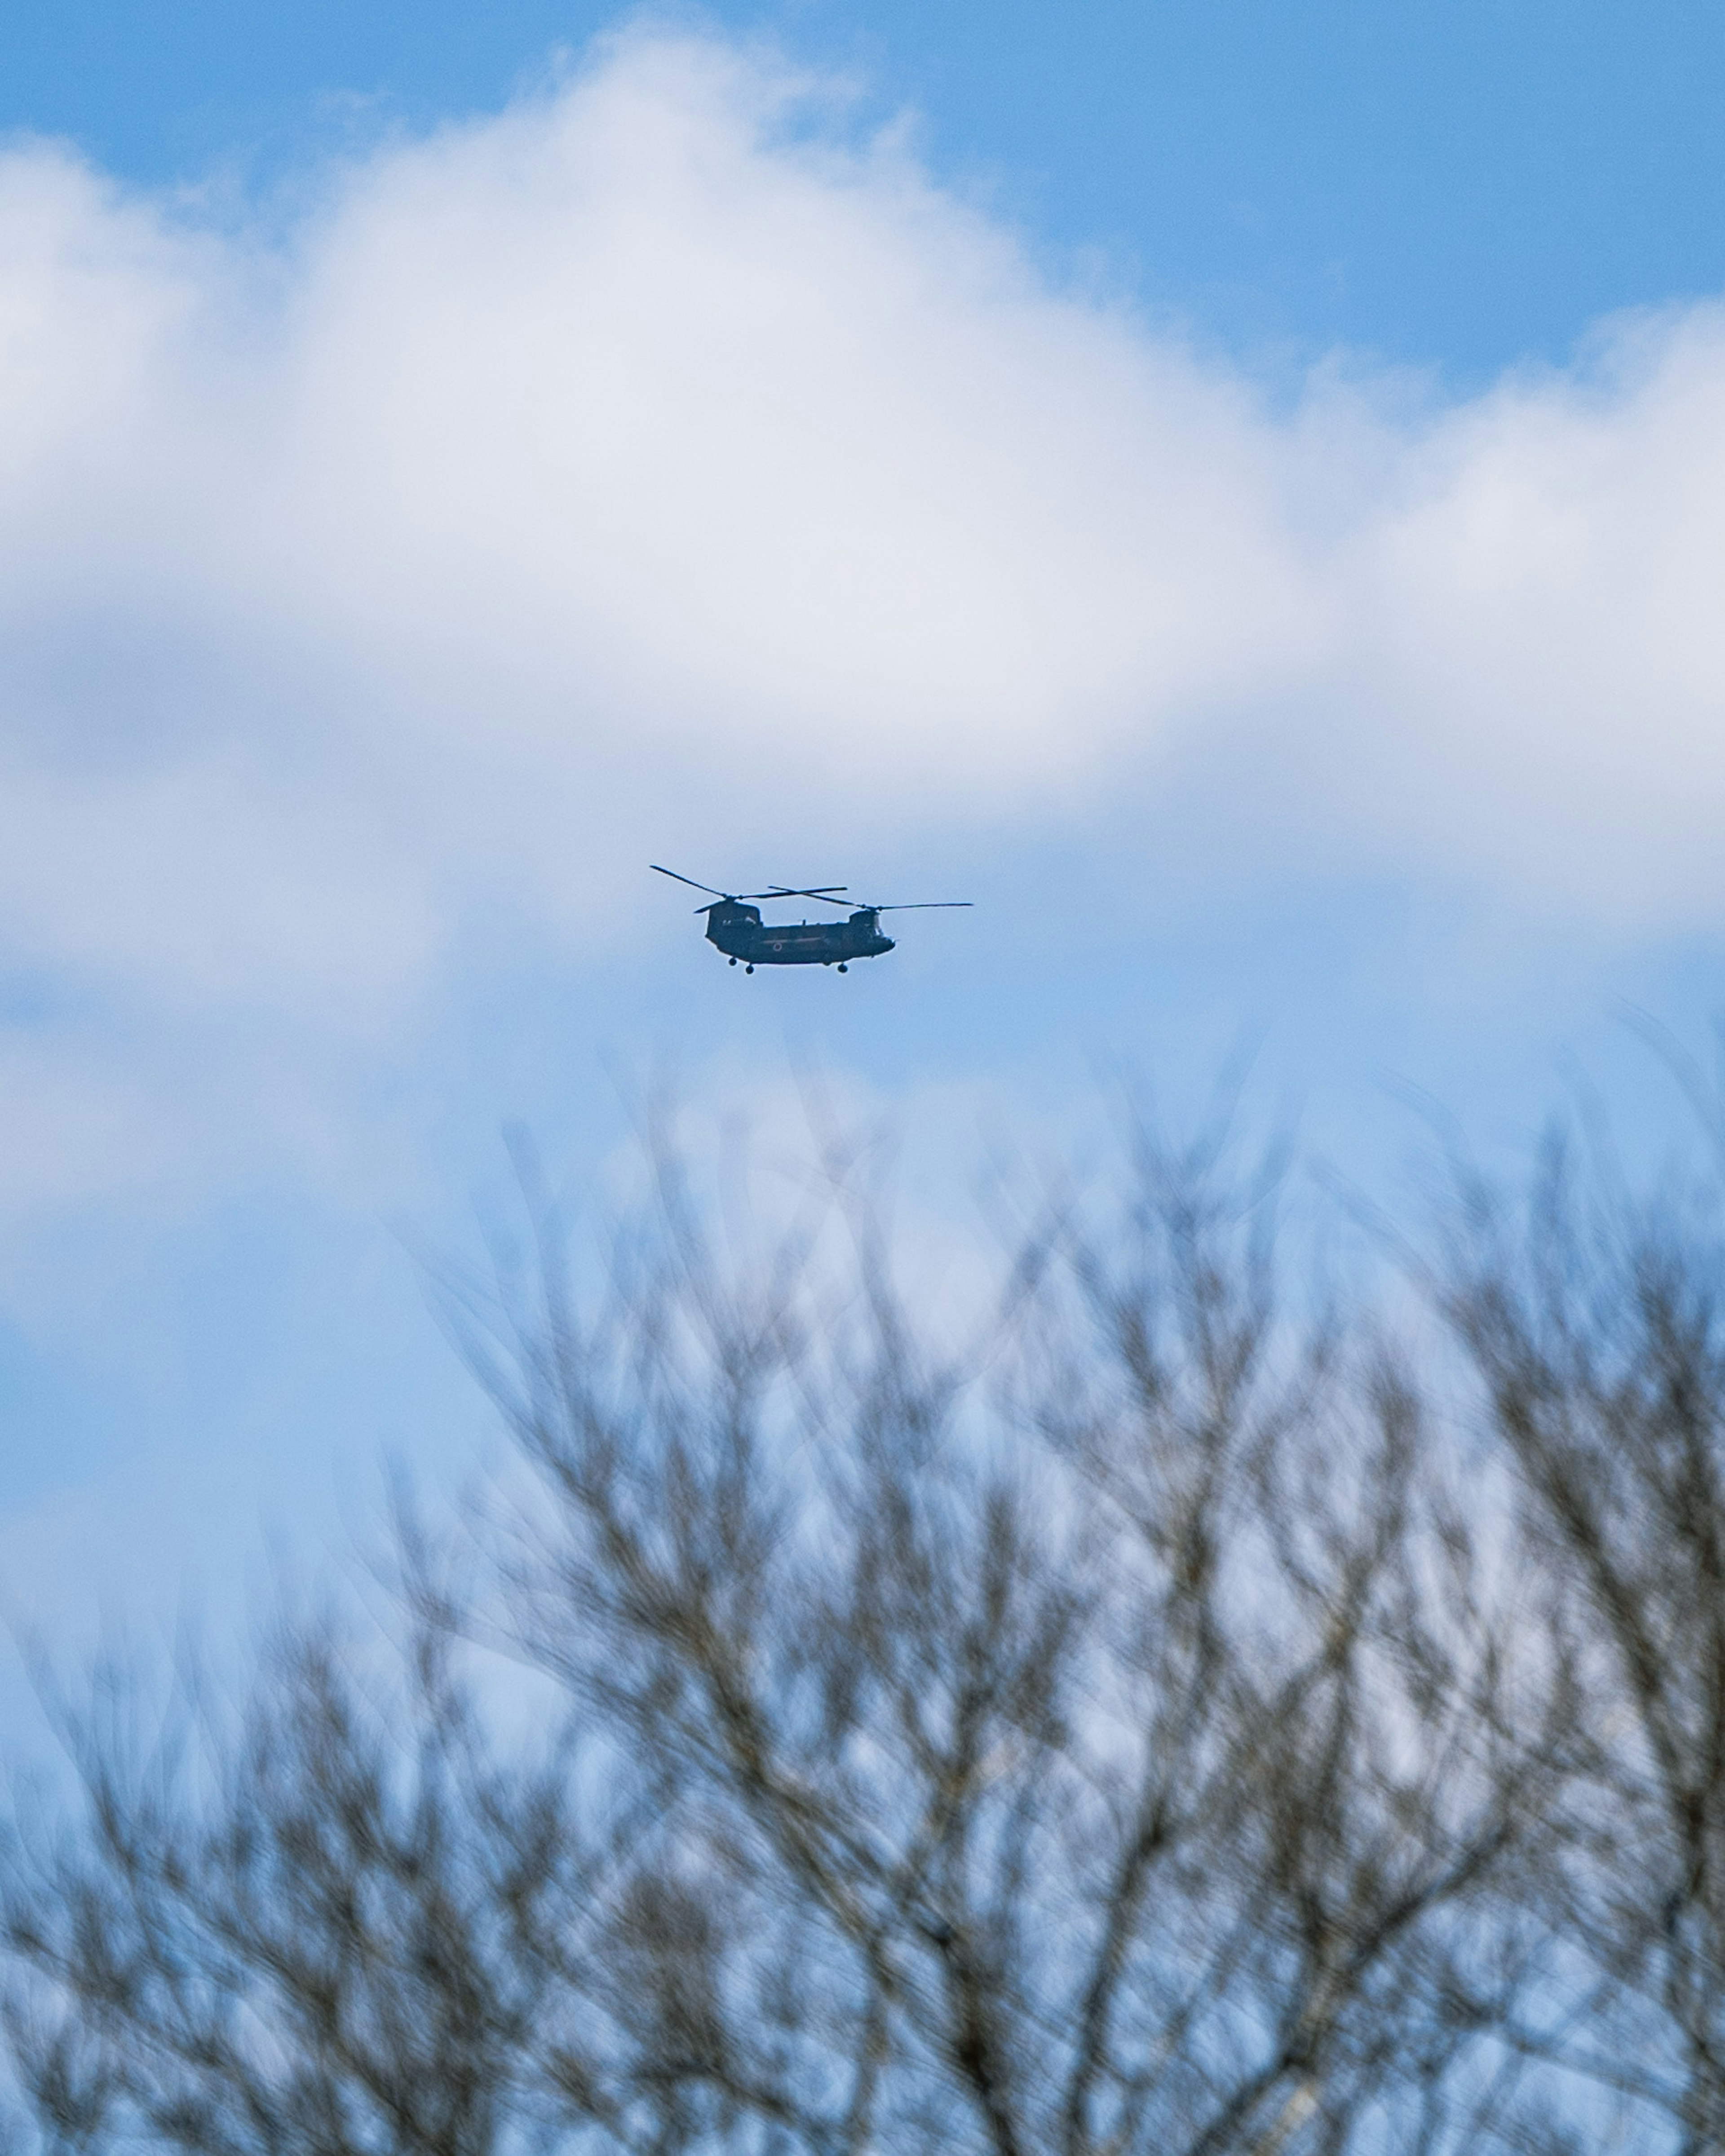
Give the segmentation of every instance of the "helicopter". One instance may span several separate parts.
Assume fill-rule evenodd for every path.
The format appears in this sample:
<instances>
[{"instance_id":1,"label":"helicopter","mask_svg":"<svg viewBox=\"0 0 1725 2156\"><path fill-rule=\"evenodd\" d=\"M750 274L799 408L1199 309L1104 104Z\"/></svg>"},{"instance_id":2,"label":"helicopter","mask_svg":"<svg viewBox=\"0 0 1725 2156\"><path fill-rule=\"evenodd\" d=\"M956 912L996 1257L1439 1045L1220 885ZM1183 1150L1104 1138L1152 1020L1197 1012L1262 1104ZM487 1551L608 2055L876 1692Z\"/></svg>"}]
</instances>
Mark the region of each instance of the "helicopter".
<instances>
[{"instance_id":1,"label":"helicopter","mask_svg":"<svg viewBox=\"0 0 1725 2156\"><path fill-rule=\"evenodd\" d=\"M973 901L926 901L895 906L866 905L853 908L844 886L793 888L777 886L753 894L727 894L654 863L654 871L711 894L711 902L695 911L707 916L706 937L736 966L741 962L750 974L757 965L835 965L840 974L847 972L850 960L881 956L895 948L895 941L880 932L879 916L886 911L929 910L971 906ZM850 914L846 921L763 925L757 901L776 901L799 896L834 905Z\"/></svg>"}]
</instances>

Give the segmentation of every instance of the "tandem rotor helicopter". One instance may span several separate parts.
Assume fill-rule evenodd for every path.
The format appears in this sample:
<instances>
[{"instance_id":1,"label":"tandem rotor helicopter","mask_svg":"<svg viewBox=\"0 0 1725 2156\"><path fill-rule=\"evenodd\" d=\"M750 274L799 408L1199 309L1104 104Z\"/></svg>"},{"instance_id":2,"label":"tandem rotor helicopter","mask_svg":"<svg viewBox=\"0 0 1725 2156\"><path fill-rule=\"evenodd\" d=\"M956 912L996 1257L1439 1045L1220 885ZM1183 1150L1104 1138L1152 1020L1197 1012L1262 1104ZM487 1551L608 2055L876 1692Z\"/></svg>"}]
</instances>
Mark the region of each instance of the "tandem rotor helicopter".
<instances>
[{"instance_id":1,"label":"tandem rotor helicopter","mask_svg":"<svg viewBox=\"0 0 1725 2156\"><path fill-rule=\"evenodd\" d=\"M894 939L880 933L879 916L886 911L932 910L971 906L972 901L929 901L896 906L864 906L852 909L844 886L793 889L778 886L756 894L727 894L653 863L655 871L711 894L711 902L695 911L707 916L706 937L735 966L741 962L751 974L757 965L834 965L845 973L850 960L881 956L895 948ZM801 896L837 906L850 915L846 921L763 925L757 901L781 900Z\"/></svg>"}]
</instances>

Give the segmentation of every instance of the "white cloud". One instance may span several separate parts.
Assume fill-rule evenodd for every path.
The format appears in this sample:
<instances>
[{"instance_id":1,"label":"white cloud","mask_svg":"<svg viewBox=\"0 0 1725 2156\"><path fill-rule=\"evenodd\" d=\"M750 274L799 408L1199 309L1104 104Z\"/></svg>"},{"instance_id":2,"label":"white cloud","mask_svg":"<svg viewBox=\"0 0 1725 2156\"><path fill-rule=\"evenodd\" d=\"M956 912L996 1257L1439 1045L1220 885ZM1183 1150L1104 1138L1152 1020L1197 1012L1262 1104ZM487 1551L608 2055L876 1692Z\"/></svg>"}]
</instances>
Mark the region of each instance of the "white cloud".
<instances>
[{"instance_id":1,"label":"white cloud","mask_svg":"<svg viewBox=\"0 0 1725 2156\"><path fill-rule=\"evenodd\" d=\"M379 973L417 978L474 884L512 882L555 915L596 902L631 810L670 788L759 825L842 785L859 816L976 814L1094 767L1186 712L1248 694L1311 649L1322 608L1279 506L1278 443L1243 394L1106 312L1049 294L1003 234L931 185L891 141L853 151L793 135L804 85L719 46L634 38L557 95L418 144L388 146L341 175L283 248L180 231L165 212L116 197L53 150L16 151L3 172L5 528L12 934L49 957L230 993L243 977L338 998L369 949ZM284 872L297 860L307 912L299 919Z\"/></svg>"},{"instance_id":2,"label":"white cloud","mask_svg":"<svg viewBox=\"0 0 1725 2156\"><path fill-rule=\"evenodd\" d=\"M16 146L0 168L0 956L162 1014L252 1009L346 1040L393 1025L444 964L470 910L499 902L584 934L650 850L729 874L789 830L865 847L872 835L1153 793L1162 773L1215 794L1258 772L1256 822L1282 859L1403 860L1604 918L1694 921L1724 902L1725 316L1706 307L1619 329L1578 373L1518 377L1466 406L1420 411L1321 376L1291 414L1122 310L1052 290L1008 233L931 182L896 136L847 145L812 85L771 60L708 41L640 34L616 42L556 93L332 169L290 231L221 233L106 185L54 146Z\"/></svg>"},{"instance_id":3,"label":"white cloud","mask_svg":"<svg viewBox=\"0 0 1725 2156\"><path fill-rule=\"evenodd\" d=\"M1725 896L1717 834L1725 793L1725 310L1709 306L1612 326L1577 374L1517 377L1409 441L1382 500L1372 502L1347 564L1359 626L1332 661L1337 674L1394 712L1420 814L1398 813L1395 800L1360 804L1386 829L1412 831L1431 855L1599 916L1716 916Z\"/></svg>"}]
</instances>

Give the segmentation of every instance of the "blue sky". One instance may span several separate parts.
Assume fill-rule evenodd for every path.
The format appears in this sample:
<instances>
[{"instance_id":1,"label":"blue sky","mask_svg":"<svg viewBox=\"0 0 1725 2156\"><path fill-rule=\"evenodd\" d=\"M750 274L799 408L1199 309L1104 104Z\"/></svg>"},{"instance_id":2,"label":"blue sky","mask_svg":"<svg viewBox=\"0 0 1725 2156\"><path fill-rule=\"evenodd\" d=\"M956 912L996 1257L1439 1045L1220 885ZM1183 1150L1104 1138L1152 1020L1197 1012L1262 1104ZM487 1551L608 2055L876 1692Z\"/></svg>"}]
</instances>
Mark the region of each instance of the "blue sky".
<instances>
[{"instance_id":1,"label":"blue sky","mask_svg":"<svg viewBox=\"0 0 1725 2156\"><path fill-rule=\"evenodd\" d=\"M1302 355L1337 342L1469 382L1532 357L1559 361L1603 314L1715 293L1725 281L1725 188L1717 121L1725 85L1725 19L1701 0L1654 0L1633 10L1601 0L1472 0L1421 10L1357 0L1177 0L843 4L843 0L788 0L785 5L664 13L655 18L772 37L807 60L855 72L875 110L914 109L932 168L991 197L1040 247L1106 249L1148 302L1189 312L1200 331L1253 348L1285 341ZM201 179L223 167L256 180L380 121L418 127L497 105L619 19L615 8L510 0L479 10L382 3L156 7L97 1L11 11L0 124L69 136L107 170L147 184Z\"/></svg>"},{"instance_id":2,"label":"blue sky","mask_svg":"<svg viewBox=\"0 0 1725 2156\"><path fill-rule=\"evenodd\" d=\"M607 1187L642 1087L678 1073L700 1152L747 1112L769 1162L797 1152L800 1072L901 1133L922 1234L960 1250L987 1130L1082 1148L1113 1073L1135 1070L1183 1117L1248 1045L1255 1116L1294 1123L1308 1156L1389 1190L1430 1142L1411 1097L1443 1101L1491 1158L1513 1161L1566 1087L1596 1086L1637 1158L1656 1159L1679 1122L1673 1087L1623 1018L1643 1010L1704 1050L1725 941L1725 26L1702 7L798 6L641 16L532 6L38 8L7 26L0 187L0 1093L13 1140L0 1183L0 1580L14 1602L75 1638L104 1610L165 1611L190 1579L229 1606L276 1524L313 1549L370 1517L382 1447L447 1479L484 1440L485 1419L425 1313L416 1248L475 1250L508 1199L500 1128L520 1120L576 1188ZM730 885L841 878L873 899L975 898L972 914L906 916L900 951L845 978L732 974L649 858Z\"/></svg>"}]
</instances>

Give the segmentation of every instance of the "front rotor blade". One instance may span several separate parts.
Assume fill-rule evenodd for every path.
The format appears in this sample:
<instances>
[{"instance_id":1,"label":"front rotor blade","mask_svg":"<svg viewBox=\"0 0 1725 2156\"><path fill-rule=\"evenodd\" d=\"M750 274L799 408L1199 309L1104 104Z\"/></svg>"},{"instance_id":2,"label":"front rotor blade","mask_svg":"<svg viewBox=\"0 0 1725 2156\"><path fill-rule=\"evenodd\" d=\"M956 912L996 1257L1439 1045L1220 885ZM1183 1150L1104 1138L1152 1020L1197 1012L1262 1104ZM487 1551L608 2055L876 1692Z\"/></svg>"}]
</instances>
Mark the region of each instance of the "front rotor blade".
<instances>
[{"instance_id":1,"label":"front rotor blade","mask_svg":"<svg viewBox=\"0 0 1725 2156\"><path fill-rule=\"evenodd\" d=\"M841 886L812 888L777 887L768 892L755 895L764 897L802 896L817 899L847 908L852 902L847 898L837 896L833 894L845 892L849 887Z\"/></svg>"},{"instance_id":2,"label":"front rotor blade","mask_svg":"<svg viewBox=\"0 0 1725 2156\"><path fill-rule=\"evenodd\" d=\"M955 908L968 908L973 906L973 901L927 901L924 902L907 902L870 907L866 910L875 912L902 910L938 910Z\"/></svg>"}]
</instances>

